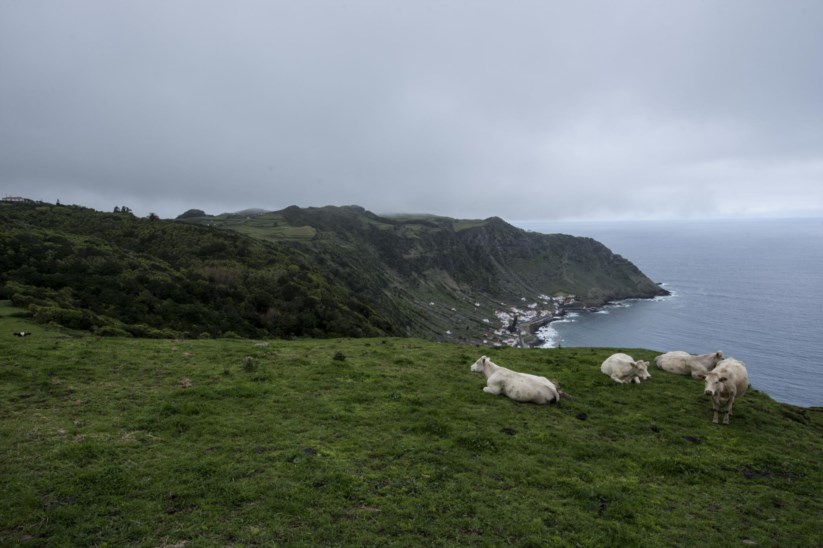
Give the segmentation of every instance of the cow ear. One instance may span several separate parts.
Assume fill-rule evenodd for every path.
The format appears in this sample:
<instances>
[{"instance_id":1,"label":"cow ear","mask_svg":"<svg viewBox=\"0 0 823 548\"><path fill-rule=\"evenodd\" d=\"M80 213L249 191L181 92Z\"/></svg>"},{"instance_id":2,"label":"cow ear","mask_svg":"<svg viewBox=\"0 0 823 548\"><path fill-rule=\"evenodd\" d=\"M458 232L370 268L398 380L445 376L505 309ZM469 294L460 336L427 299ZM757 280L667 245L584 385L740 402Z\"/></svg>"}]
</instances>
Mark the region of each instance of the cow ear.
<instances>
[{"instance_id":1,"label":"cow ear","mask_svg":"<svg viewBox=\"0 0 823 548\"><path fill-rule=\"evenodd\" d=\"M719 380L719 382L726 382L728 380L727 377L721 377Z\"/></svg>"},{"instance_id":2,"label":"cow ear","mask_svg":"<svg viewBox=\"0 0 823 548\"><path fill-rule=\"evenodd\" d=\"M696 377L702 380L705 380L706 376L706 373L704 373L700 372L702 373L697 373Z\"/></svg>"}]
</instances>

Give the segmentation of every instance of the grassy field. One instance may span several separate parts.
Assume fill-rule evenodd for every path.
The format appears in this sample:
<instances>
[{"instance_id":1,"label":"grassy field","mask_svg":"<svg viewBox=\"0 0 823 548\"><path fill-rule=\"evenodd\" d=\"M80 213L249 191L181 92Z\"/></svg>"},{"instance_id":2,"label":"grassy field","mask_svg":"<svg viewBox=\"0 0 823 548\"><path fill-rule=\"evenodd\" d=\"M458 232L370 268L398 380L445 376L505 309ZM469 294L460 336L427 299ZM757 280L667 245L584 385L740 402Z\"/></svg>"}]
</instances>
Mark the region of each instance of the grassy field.
<instances>
[{"instance_id":1,"label":"grassy field","mask_svg":"<svg viewBox=\"0 0 823 548\"><path fill-rule=\"evenodd\" d=\"M37 326L6 306L0 316L0 546L454 545L583 546L823 546L823 411L785 406L754 390L738 402L730 426L712 425L710 406L698 382L654 370L652 380L640 385L617 385L599 371L599 365L614 349L494 350L405 339L267 341L267 346L252 340L143 340L76 336ZM469 365L484 353L501 365L550 377L575 398L552 407L521 404L482 393L483 378L469 372ZM655 351L629 350L637 358L652 359ZM12 337L16 330L32 331L31 337Z\"/></svg>"},{"instance_id":2,"label":"grassy field","mask_svg":"<svg viewBox=\"0 0 823 548\"><path fill-rule=\"evenodd\" d=\"M281 216L270 212L265 214L246 216L247 215L223 214L218 216L199 219L199 224L233 230L255 238L272 241L293 240L312 240L317 234L317 230L309 226L293 227L288 225Z\"/></svg>"}]
</instances>

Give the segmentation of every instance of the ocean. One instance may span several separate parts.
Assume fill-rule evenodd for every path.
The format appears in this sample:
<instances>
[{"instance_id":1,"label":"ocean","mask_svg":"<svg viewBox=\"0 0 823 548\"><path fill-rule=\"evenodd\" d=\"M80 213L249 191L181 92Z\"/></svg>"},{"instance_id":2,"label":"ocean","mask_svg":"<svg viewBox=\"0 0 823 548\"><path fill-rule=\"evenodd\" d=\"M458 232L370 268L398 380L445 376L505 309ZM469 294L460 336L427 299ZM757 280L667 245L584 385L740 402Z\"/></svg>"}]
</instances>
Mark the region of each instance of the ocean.
<instances>
[{"instance_id":1,"label":"ocean","mask_svg":"<svg viewBox=\"0 0 823 548\"><path fill-rule=\"evenodd\" d=\"M682 350L701 354L719 350L746 363L752 386L781 402L802 406L823 406L823 219L772 219L582 222L520 221L515 226L540 233L561 233L594 238L632 262L648 276L671 292L671 296L647 300L630 300L609 305L597 311L574 314L549 325L540 332L546 347L575 346L644 348L660 351Z\"/></svg>"}]
</instances>

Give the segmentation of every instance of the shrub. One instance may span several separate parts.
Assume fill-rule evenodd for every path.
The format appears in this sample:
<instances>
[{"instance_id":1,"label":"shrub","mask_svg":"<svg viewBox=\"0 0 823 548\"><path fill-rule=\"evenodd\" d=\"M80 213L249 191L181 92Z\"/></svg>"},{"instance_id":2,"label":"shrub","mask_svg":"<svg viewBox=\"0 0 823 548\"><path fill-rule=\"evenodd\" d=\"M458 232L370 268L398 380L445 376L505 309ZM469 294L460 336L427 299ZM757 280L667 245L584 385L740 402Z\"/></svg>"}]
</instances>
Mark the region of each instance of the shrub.
<instances>
[{"instance_id":1,"label":"shrub","mask_svg":"<svg viewBox=\"0 0 823 548\"><path fill-rule=\"evenodd\" d=\"M124 329L109 325L105 325L94 329L93 332L95 335L105 337L130 337L133 335Z\"/></svg>"},{"instance_id":2,"label":"shrub","mask_svg":"<svg viewBox=\"0 0 823 548\"><path fill-rule=\"evenodd\" d=\"M179 338L181 333L168 329L159 329L143 324L130 324L124 326L124 329L134 337L145 338Z\"/></svg>"},{"instance_id":3,"label":"shrub","mask_svg":"<svg viewBox=\"0 0 823 548\"><path fill-rule=\"evenodd\" d=\"M103 323L98 316L87 310L69 309L56 306L44 306L30 305L29 308L32 311L35 321L43 324L54 323L70 329L90 330L99 326Z\"/></svg>"}]
</instances>

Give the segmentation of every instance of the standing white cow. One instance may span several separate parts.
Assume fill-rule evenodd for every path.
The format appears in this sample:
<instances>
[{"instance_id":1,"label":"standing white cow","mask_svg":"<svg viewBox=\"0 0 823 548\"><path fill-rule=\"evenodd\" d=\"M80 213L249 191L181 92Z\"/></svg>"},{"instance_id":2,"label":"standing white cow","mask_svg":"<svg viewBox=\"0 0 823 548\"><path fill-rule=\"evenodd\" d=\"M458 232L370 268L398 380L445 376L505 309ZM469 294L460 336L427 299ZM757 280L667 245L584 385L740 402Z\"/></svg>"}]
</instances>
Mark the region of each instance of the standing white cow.
<instances>
[{"instance_id":1,"label":"standing white cow","mask_svg":"<svg viewBox=\"0 0 823 548\"><path fill-rule=\"evenodd\" d=\"M648 368L648 362L640 360L636 361L630 356L624 353L615 353L607 358L601 365L601 372L609 376L616 382L626 384L634 382L639 384L641 380L645 380L651 378Z\"/></svg>"},{"instance_id":2,"label":"standing white cow","mask_svg":"<svg viewBox=\"0 0 823 548\"><path fill-rule=\"evenodd\" d=\"M732 358L728 358L719 363L713 370L699 376L705 380L705 394L711 397L713 412L713 423L718 423L718 414L722 407L725 406L725 415L723 419L723 424L729 424L733 404L736 398L742 396L747 390L749 385L747 371L744 363Z\"/></svg>"},{"instance_id":3,"label":"standing white cow","mask_svg":"<svg viewBox=\"0 0 823 548\"><path fill-rule=\"evenodd\" d=\"M493 363L487 356L482 356L471 367L471 371L485 375L487 385L483 388L484 392L495 395L504 395L513 400L520 402L531 402L539 404L557 403L561 397L571 398L566 394L560 391L555 385L545 377L516 372Z\"/></svg>"},{"instance_id":4,"label":"standing white cow","mask_svg":"<svg viewBox=\"0 0 823 548\"><path fill-rule=\"evenodd\" d=\"M718 351L711 354L693 355L683 351L672 351L655 357L655 364L660 368L671 373L686 375L691 375L694 379L702 378L700 375L714 369L716 365L724 359L722 351Z\"/></svg>"}]
</instances>

